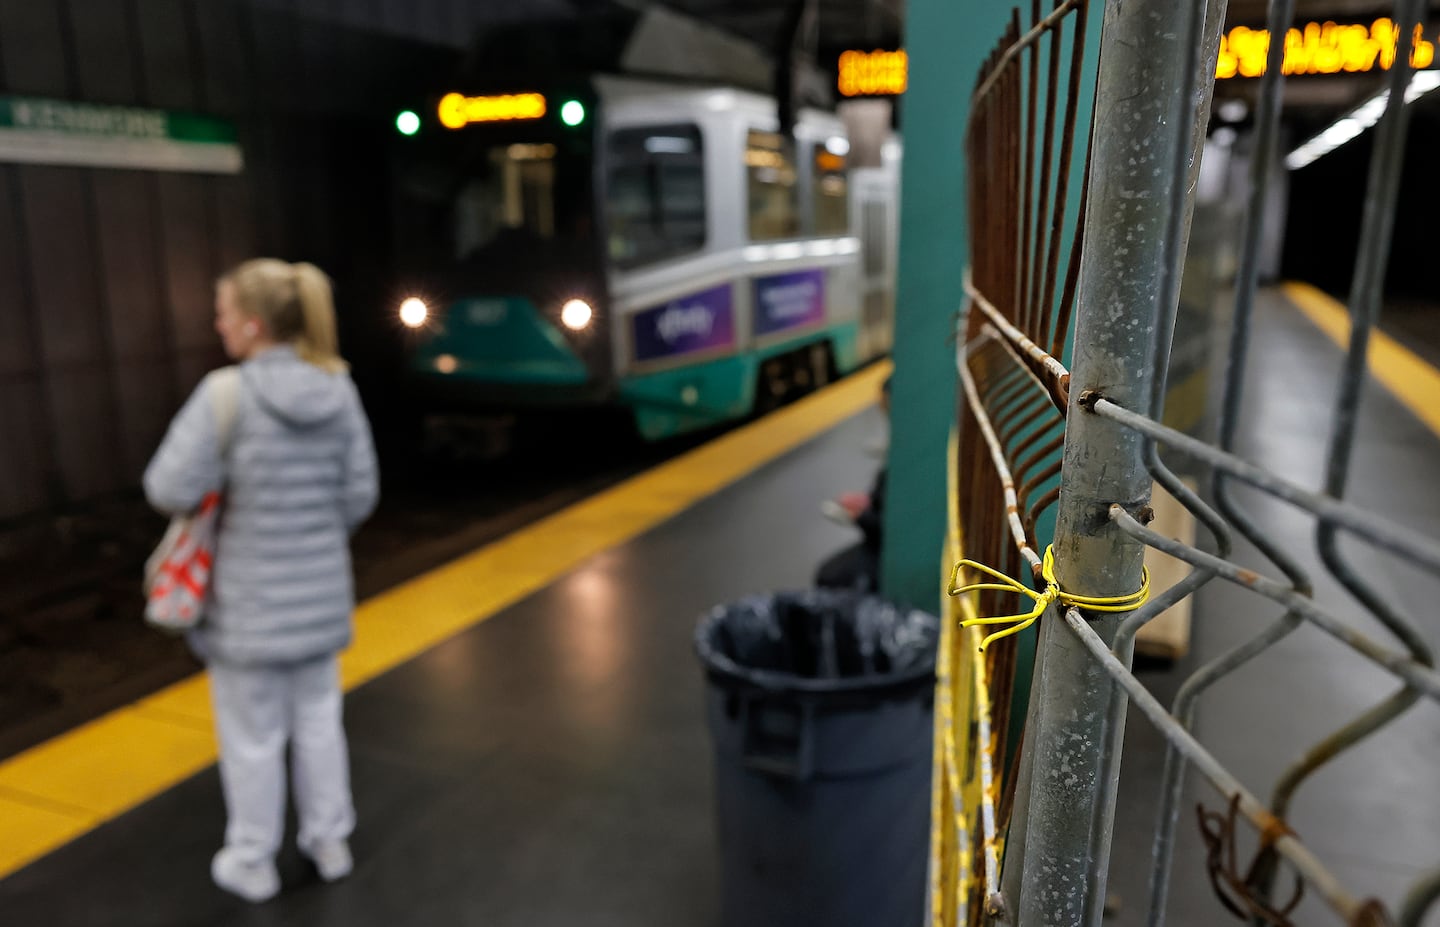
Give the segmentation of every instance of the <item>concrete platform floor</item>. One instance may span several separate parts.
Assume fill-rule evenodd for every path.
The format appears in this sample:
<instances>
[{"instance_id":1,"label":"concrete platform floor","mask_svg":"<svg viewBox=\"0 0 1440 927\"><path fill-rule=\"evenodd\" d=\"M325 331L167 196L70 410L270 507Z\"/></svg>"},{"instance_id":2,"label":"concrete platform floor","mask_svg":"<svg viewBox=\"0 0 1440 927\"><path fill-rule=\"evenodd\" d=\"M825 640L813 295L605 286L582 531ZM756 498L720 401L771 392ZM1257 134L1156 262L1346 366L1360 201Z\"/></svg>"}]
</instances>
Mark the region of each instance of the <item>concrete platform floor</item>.
<instances>
[{"instance_id":1,"label":"concrete platform floor","mask_svg":"<svg viewBox=\"0 0 1440 927\"><path fill-rule=\"evenodd\" d=\"M1426 701L1317 772L1298 792L1289 818L1299 835L1357 896L1381 898L1394 910L1418 876L1440 863L1440 707ZM1281 772L1312 745L1396 691L1395 679L1318 629L1306 625L1215 687L1199 702L1198 738L1253 792L1267 801ZM1244 425L1237 448L1243 456L1312 488L1321 486L1341 352L1275 291L1265 291L1260 304L1247 375ZM1433 537L1440 536L1440 440L1373 381L1365 394L1348 498ZM1164 749L1162 740L1146 720L1132 713L1128 725L1110 884L1121 905L1114 925L1143 925L1154 813ZM1141 679L1168 705L1184 676L1277 619L1284 609L1236 586L1216 581L1203 588L1196 601L1190 655L1166 672L1141 672ZM1253 516L1312 572L1318 600L1377 640L1395 647L1394 639L1331 579L1316 554L1312 519L1296 509L1242 487L1236 493ZM1178 847L1168 923L1180 927L1226 923L1234 920L1212 899L1196 822L1196 801L1223 811L1215 792L1192 775L1180 810ZM1434 608L1440 581L1354 541L1341 544L1359 570L1415 621L1432 647L1440 651L1440 621ZM1308 897L1293 919L1299 925L1340 923L1316 898ZM1241 538L1232 558L1276 578L1282 574ZM1254 841L1241 839L1242 872ZM1440 910L1424 923L1440 926Z\"/></svg>"},{"instance_id":2,"label":"concrete platform floor","mask_svg":"<svg viewBox=\"0 0 1440 927\"><path fill-rule=\"evenodd\" d=\"M213 889L206 870L223 828L217 777L209 770L0 882L0 923L59 927L151 925L627 925L715 925L717 892L709 747L701 713L701 679L690 648L694 618L709 605L747 592L806 584L819 558L850 541L847 531L818 517L820 500L867 485L876 463L863 448L881 430L877 414L869 411L634 540L594 558L561 580L350 694L347 703L361 825L355 837L357 872L347 883L323 887L290 848L280 861L287 892L270 904L252 908ZM1377 894L1393 905L1415 874L1440 862L1440 708L1425 703L1321 772L1299 792L1294 827L1356 892ZM1305 747L1393 690L1390 679L1316 629L1305 628L1213 690L1200 709L1199 738L1262 797L1285 765ZM1242 453L1310 485L1318 484L1338 350L1303 318L1270 296L1260 308ZM1432 535L1440 534L1440 442L1387 396L1373 389L1367 397L1351 497ZM1162 742L1144 719L1131 715L1111 875L1118 925L1142 924ZM1216 582L1197 600L1191 654L1176 667L1145 669L1141 678L1167 703L1184 675L1280 613L1266 601ZM1210 894L1194 820L1195 800L1216 806L1212 791L1191 781L1183 808L1169 925L1203 927L1231 921ZM1427 639L1440 646L1434 581L1353 544L1359 565L1422 622ZM1322 578L1307 519L1276 503L1246 495L1251 510L1317 571L1320 596L1369 631L1374 623ZM1310 899L1295 920L1298 925L1337 923ZM1241 545L1237 558L1261 567L1257 554Z\"/></svg>"},{"instance_id":3,"label":"concrete platform floor","mask_svg":"<svg viewBox=\"0 0 1440 927\"><path fill-rule=\"evenodd\" d=\"M360 825L354 838L356 874L334 887L320 884L292 848L280 860L287 891L270 904L255 908L215 890L208 877L209 858L221 839L223 821L217 773L209 770L0 882L0 922L9 925L347 925L586 925L592 927L715 923L717 902L709 743L702 713L702 678L690 644L696 618L710 606L751 592L807 585L820 558L851 541L851 533L822 519L820 500L868 486L877 462L863 448L882 431L877 412L869 412L795 451L639 538L588 561L581 570L348 695L347 708Z\"/></svg>"}]
</instances>

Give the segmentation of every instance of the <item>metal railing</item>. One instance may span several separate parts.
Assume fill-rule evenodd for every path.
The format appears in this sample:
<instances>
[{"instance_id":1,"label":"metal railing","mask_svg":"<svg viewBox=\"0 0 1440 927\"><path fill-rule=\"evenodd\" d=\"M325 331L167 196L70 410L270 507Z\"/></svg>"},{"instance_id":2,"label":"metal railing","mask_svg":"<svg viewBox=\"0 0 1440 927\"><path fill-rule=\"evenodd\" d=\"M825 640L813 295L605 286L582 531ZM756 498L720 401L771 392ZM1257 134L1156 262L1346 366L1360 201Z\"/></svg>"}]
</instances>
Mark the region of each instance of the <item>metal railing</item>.
<instances>
[{"instance_id":1,"label":"metal railing","mask_svg":"<svg viewBox=\"0 0 1440 927\"><path fill-rule=\"evenodd\" d=\"M1224 1L1112 0L1106 5L1095 84L1083 85L1086 2L1063 0L1046 13L1032 0L1028 28L1015 16L976 80L966 147L972 249L957 364L962 396L955 451L953 552L1045 588L1039 538L1052 535L1057 588L1081 596L1123 596L1140 587L1144 549L1152 547L1193 567L1185 578L1126 615L1051 604L1037 629L985 647L970 619L1014 611L1002 587L959 595L941 645L930 910L936 924L1098 925L1102 916L1126 715L1131 704L1165 736L1167 751L1154 839L1147 924L1164 924L1185 770L1190 766L1220 794L1221 809L1199 815L1209 877L1224 908L1253 924L1288 925L1304 890L1316 895L1346 923L1418 925L1440 896L1440 869L1419 880L1393 918L1380 902L1349 890L1285 822L1295 792L1315 771L1424 700L1440 701L1440 672L1414 620L1355 566L1338 543L1346 534L1440 577L1440 542L1346 501L1369 338L1378 316L1404 149L1412 24L1423 22L1424 0L1397 2L1398 46L1372 154L1349 305L1353 324L1332 410L1322 492L1245 461L1235 452L1259 274L1264 202L1279 135L1284 43L1272 43L1261 88L1217 439L1213 446L1161 423L1189 226L1225 5ZM1210 688L1308 624L1394 677L1394 693L1310 749L1273 784L1267 801L1245 787L1192 733L1197 703ZM1130 671L1136 633L1165 610L1215 580L1233 583L1278 608L1272 623L1188 676L1168 710ZM1313 516L1315 540L1326 571L1389 632L1393 643L1364 634L1317 596L1309 571L1234 495L1239 482ZM1154 484L1171 493L1209 534L1211 551L1173 540L1147 527ZM1084 190L1069 191L1080 101L1095 98ZM1209 469L1209 503L1166 466L1161 447ZM1268 576L1230 560L1236 534L1253 544L1283 578ZM1284 36L1293 16L1294 0L1270 0L1269 34ZM1257 850L1244 868L1236 844L1242 819L1255 826ZM953 585L986 578L957 569ZM1277 886L1286 868L1296 885ZM1063 240L1075 242L1062 263Z\"/></svg>"}]
</instances>

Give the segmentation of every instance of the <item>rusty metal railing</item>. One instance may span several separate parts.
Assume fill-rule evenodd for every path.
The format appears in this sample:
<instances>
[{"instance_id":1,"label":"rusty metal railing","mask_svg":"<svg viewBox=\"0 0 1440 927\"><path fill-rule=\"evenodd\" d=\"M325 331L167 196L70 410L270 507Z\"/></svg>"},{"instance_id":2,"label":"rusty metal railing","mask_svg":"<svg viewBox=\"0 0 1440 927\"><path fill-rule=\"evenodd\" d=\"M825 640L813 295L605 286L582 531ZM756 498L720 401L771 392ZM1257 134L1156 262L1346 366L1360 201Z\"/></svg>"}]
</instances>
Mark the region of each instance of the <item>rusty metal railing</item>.
<instances>
[{"instance_id":1,"label":"rusty metal railing","mask_svg":"<svg viewBox=\"0 0 1440 927\"><path fill-rule=\"evenodd\" d=\"M1440 542L1346 501L1369 338L1378 315L1406 135L1411 25L1422 21L1423 0L1397 2L1398 45L1373 150L1349 304L1353 323L1332 412L1323 488L1318 492L1246 461L1235 450L1258 278L1264 204L1279 133L1283 43L1271 46L1257 114L1248 209L1241 232L1230 350L1214 446L1161 423L1195 185L1225 7L1224 0L1108 2L1094 86L1082 81L1087 12L1085 0L1062 0L1045 12L1032 0L1026 27L1017 12L975 82L966 150L972 248L957 363L962 395L956 442L954 552L1042 588L1042 538L1053 537L1056 589L1090 598L1124 596L1139 588L1143 550L1152 547L1191 566L1187 577L1124 616L1053 604L1032 634L1009 637L980 653L972 618L1014 611L1000 587L959 596L944 638L937 727L937 806L930 906L936 924L1098 925L1102 914L1126 715L1133 704L1168 743L1154 841L1147 924L1164 924L1185 771L1191 767L1220 794L1219 809L1198 812L1207 869L1221 908L1251 923L1289 925L1303 892L1319 898L1348 925L1393 923L1382 902L1350 890L1285 823L1292 798L1313 773L1422 701L1440 702L1440 681L1429 646L1411 616L1353 565L1338 543L1345 534L1440 577ZM1287 636L1311 625L1396 679L1394 693L1314 746L1278 778L1266 800L1245 787L1190 730L1202 695ZM1148 621L1217 579L1277 605L1274 621L1187 677L1168 710L1130 671L1136 635ZM1233 495L1239 482L1309 514L1324 568L1394 639L1386 642L1362 632L1317 595L1308 570ZM1207 551L1147 528L1152 484L1169 491L1211 536ZM1440 896L1440 869L1416 882L1393 922L1417 927ZM1209 503L1166 466L1161 447L1209 468ZM1078 150L1080 104L1094 99L1082 190L1067 190ZM1235 533L1249 540L1284 578L1274 578L1230 560ZM1284 35L1293 17L1294 0L1270 0L1269 35ZM1236 836L1243 820L1254 826L1257 850L1243 866Z\"/></svg>"}]
</instances>

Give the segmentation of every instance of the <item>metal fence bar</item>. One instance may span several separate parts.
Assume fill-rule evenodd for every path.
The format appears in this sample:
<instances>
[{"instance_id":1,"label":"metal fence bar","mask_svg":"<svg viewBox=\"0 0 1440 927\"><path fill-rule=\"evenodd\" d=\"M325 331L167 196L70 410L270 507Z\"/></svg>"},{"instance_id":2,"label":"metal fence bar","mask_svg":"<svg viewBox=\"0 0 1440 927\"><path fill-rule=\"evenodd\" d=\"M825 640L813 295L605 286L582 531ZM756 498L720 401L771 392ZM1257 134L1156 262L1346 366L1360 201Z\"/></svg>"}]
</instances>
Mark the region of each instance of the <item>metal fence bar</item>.
<instances>
[{"instance_id":1,"label":"metal fence bar","mask_svg":"<svg viewBox=\"0 0 1440 927\"><path fill-rule=\"evenodd\" d=\"M1169 376L1170 352L1178 316L1184 257L1193 205L1191 192L1198 177L1209 113L1210 89L1224 21L1225 0L1211 0L1191 5L1187 31L1189 54L1185 63L1186 80L1181 92L1181 127L1188 129L1188 137L1175 146L1172 178L1186 177L1186 183L1172 182L1169 195L1170 212L1160 297L1155 306L1157 325L1151 348L1153 376L1148 411L1155 418L1162 416ZM1143 624L1178 603L1212 577L1199 569L1119 623L1111 648L1127 667L1133 660L1136 636ZM1119 764L1123 751L1128 703L1125 692L1117 687L1112 693L1106 716L1108 735L1100 772L1106 781L1114 780L1117 786L1106 791L1103 804L1097 808L1097 821L1113 821L1118 795ZM1229 548L1221 520L1161 460L1156 443L1147 437L1141 443L1148 474L1202 522L1219 527L1218 541ZM1107 859L1111 851L1111 828L1098 831L1102 841L1093 852Z\"/></svg>"},{"instance_id":2,"label":"metal fence bar","mask_svg":"<svg viewBox=\"0 0 1440 927\"><path fill-rule=\"evenodd\" d=\"M1440 574L1440 542L1353 504L1306 489L1298 484L1134 412L1098 391L1079 397L1080 406L1150 437L1183 453L1351 532L1399 557Z\"/></svg>"},{"instance_id":3,"label":"metal fence bar","mask_svg":"<svg viewBox=\"0 0 1440 927\"><path fill-rule=\"evenodd\" d=\"M1332 908L1349 922L1366 923L1358 920L1366 911L1373 911L1376 902L1359 900L1344 888L1333 874L1250 792L1176 720L1112 652L1090 623L1076 609L1066 609L1065 624L1098 664L1123 688L1135 705L1186 757L1225 798L1238 800L1239 810L1263 832L1280 834L1272 844L1307 880Z\"/></svg>"},{"instance_id":4,"label":"metal fence bar","mask_svg":"<svg viewBox=\"0 0 1440 927\"><path fill-rule=\"evenodd\" d=\"M992 742L991 717L992 713L989 701L989 683L986 662L982 659L971 660L976 703L975 718L981 794L984 798L981 803L981 827L983 838L983 861L985 908L987 914L993 916L1004 912L1004 903L999 891L1000 853L999 844L999 824L995 801L996 775L994 754L987 746ZM979 647L980 632L973 630L968 636L973 646Z\"/></svg>"},{"instance_id":5,"label":"metal fence bar","mask_svg":"<svg viewBox=\"0 0 1440 927\"><path fill-rule=\"evenodd\" d=\"M961 364L958 371L966 398L971 407L1000 480L1007 520L1014 542L1033 571L1038 571L1041 565L1041 558L1029 544L1024 527L1018 516L1018 502L1012 477L1009 471L1003 448L995 432L985 409L972 375L966 365Z\"/></svg>"},{"instance_id":6,"label":"metal fence bar","mask_svg":"<svg viewBox=\"0 0 1440 927\"><path fill-rule=\"evenodd\" d=\"M1440 869L1436 869L1423 878L1411 890L1407 896L1397 920L1397 927L1421 927L1423 917L1440 898Z\"/></svg>"},{"instance_id":7,"label":"metal fence bar","mask_svg":"<svg viewBox=\"0 0 1440 927\"><path fill-rule=\"evenodd\" d=\"M1036 130L1038 95L1035 91L1039 80L1038 38L1036 43L1028 48L1028 87L1031 91L1025 94L1025 128L1020 138L1024 151L1021 191L1021 226L1017 252L1020 258L1017 268L1018 297L1016 303L1023 327L1029 327L1028 323L1038 308L1033 299L1031 284L1036 245L1032 229L1034 214L1036 155ZM1031 0L1031 29L1038 27L1040 20L1040 0Z\"/></svg>"},{"instance_id":8,"label":"metal fence bar","mask_svg":"<svg viewBox=\"0 0 1440 927\"><path fill-rule=\"evenodd\" d=\"M1084 5L1083 0L1062 0L1050 14L1013 42L996 58L990 74L977 87L972 97L972 102L986 98L997 82L1001 80L1007 68L1019 57L1022 52L1031 46L1050 30L1062 22L1071 11Z\"/></svg>"},{"instance_id":9,"label":"metal fence bar","mask_svg":"<svg viewBox=\"0 0 1440 927\"><path fill-rule=\"evenodd\" d=\"M1269 166L1278 132L1284 44L1276 42L1268 49L1266 73L1262 80L1256 132L1258 140L1252 163L1252 192L1240 251L1247 257L1239 271L1237 300L1250 303L1236 309L1237 324L1232 329L1232 340L1241 340L1239 357L1232 355L1225 386L1221 426L1223 447L1229 448L1238 409L1255 282L1258 278L1258 246L1261 236ZM1153 927L1164 925L1185 763L1183 756L1174 746L1166 746L1154 842L1147 923ZM1260 653L1299 624L1298 616L1273 624L1262 633L1258 645L1234 649L1188 678L1177 695L1174 709L1179 722L1188 730L1193 722L1195 702L1204 690L1237 667ZM1229 529L1218 512L1194 505L1199 502L1186 486L1182 502L1208 527L1223 558L1228 556L1232 547ZM1270 35L1282 35L1292 16L1292 0L1272 0L1269 12ZM1251 526L1246 515L1230 503L1221 476L1217 475L1215 488L1216 504L1234 520L1237 513L1243 521L1242 531ZM1202 567L1180 582L1171 592L1198 590L1216 575ZM1152 468L1160 466L1159 448L1151 438L1148 445ZM1223 0L1211 4L1213 17L1223 20L1226 4ZM1162 411L1157 402L1149 412L1158 419ZM1131 620L1137 630L1141 615ZM1166 479L1167 488L1179 480ZM1262 543L1262 552L1270 546Z\"/></svg>"},{"instance_id":10,"label":"metal fence bar","mask_svg":"<svg viewBox=\"0 0 1440 927\"><path fill-rule=\"evenodd\" d=\"M1372 154L1350 303L1352 317L1351 338L1343 366L1327 456L1325 491L1337 499L1344 496L1355 443L1357 416L1366 373L1369 336L1379 314L1384 271L1388 260L1403 159L1408 113L1404 98L1411 74L1409 67L1414 25L1422 22L1425 0L1399 0L1394 13L1401 27L1397 50L1397 64L1386 77L1390 97L1379 124ZM1339 548L1337 526L1322 519L1316 523L1316 539L1322 561L1336 579L1406 646L1414 660L1433 667L1435 658L1422 635L1349 561ZM1283 773L1275 787L1271 804L1278 814L1284 815L1296 790L1311 773L1412 707L1420 695L1404 688L1311 748L1302 758Z\"/></svg>"},{"instance_id":11,"label":"metal fence bar","mask_svg":"<svg viewBox=\"0 0 1440 927\"><path fill-rule=\"evenodd\" d=\"M1172 178L1186 177L1186 183L1172 182L1169 194L1170 216L1165 240L1166 254L1162 269L1161 294L1155 305L1157 328L1151 346L1152 379L1148 410L1156 419L1162 415L1169 376L1170 351L1178 316L1184 253L1193 206L1193 182L1198 176L1209 112L1210 88L1223 25L1225 0L1213 0L1191 6L1186 34L1189 53L1185 62L1186 79L1181 91L1181 116L1178 126L1188 127L1188 137L1174 146ZM1106 717L1108 735L1102 758L1101 777L1116 784L1106 791L1096 814L1097 821L1113 821L1116 810L1120 761L1123 754L1128 698L1119 686L1112 693ZM1136 636L1143 624L1183 599L1211 578L1202 571L1194 571L1177 585L1120 622L1112 642L1112 650L1125 666L1133 661ZM1184 482L1162 462L1154 441L1145 437L1141 444L1144 461L1149 476L1205 522L1219 521ZM1112 847L1112 828L1096 829L1101 842L1093 849L1094 855L1109 859Z\"/></svg>"},{"instance_id":12,"label":"metal fence bar","mask_svg":"<svg viewBox=\"0 0 1440 927\"><path fill-rule=\"evenodd\" d=\"M1219 422L1219 448L1232 452L1239 420L1259 270L1259 250L1264 228L1264 204L1267 198L1278 135L1284 78L1283 66L1284 45L1276 41L1268 48L1266 72L1262 78L1256 129L1257 145L1251 156L1250 173L1251 189L1241 243L1234 321L1231 328L1230 353ZM1174 712L1187 726L1192 723L1198 699L1210 687L1296 630L1304 620L1292 609L1253 638L1237 646L1197 671L1183 684L1175 700ZM1287 577L1297 595L1311 595L1313 586L1307 572L1287 549L1273 541L1235 498L1227 470L1212 471L1212 491L1218 510ZM1174 827L1183 785L1184 761L1173 748L1167 751L1156 841L1157 857L1152 875L1152 924L1162 924L1173 846ZM1270 0L1267 31L1273 36L1285 35L1293 15L1293 0ZM1269 884L1262 887L1269 896Z\"/></svg>"},{"instance_id":13,"label":"metal fence bar","mask_svg":"<svg viewBox=\"0 0 1440 927\"><path fill-rule=\"evenodd\" d=\"M1440 701L1440 672L1406 654L1384 647L1352 628L1344 621L1282 583L1154 532L1140 523L1121 505L1117 503L1110 507L1110 517L1123 533L1154 548L1193 565L1203 567L1232 582L1289 607L1335 638L1418 689Z\"/></svg>"},{"instance_id":14,"label":"metal fence bar","mask_svg":"<svg viewBox=\"0 0 1440 927\"><path fill-rule=\"evenodd\" d=\"M1173 168L1188 159L1188 138L1154 131L1156 126L1186 123L1192 114L1198 16L1180 16L1167 0L1108 4L1102 36L1092 147L1093 161L1117 167L1091 174L1079 275L1071 398L1054 546L1059 584L1068 591L1093 597L1131 594L1140 585L1143 549L1110 525L1103 512L1116 499L1137 511L1148 505L1151 484L1139 435L1108 421L1074 412L1073 383L1105 386L1140 403L1150 399L1155 313L1127 311L1127 307L1153 307L1172 297L1175 229L1183 229L1184 215L1174 215ZM1099 925L1103 910L1118 761L1105 764L1106 723L1114 682L1049 614L1041 622L1024 748L1027 759L1017 795L1011 832L1023 831L1022 853L1008 851L1001 885L1016 923L1023 925ZM1109 613L1094 620L1095 631L1106 640L1113 638L1120 620Z\"/></svg>"},{"instance_id":15,"label":"metal fence bar","mask_svg":"<svg viewBox=\"0 0 1440 927\"><path fill-rule=\"evenodd\" d=\"M1278 136L1284 42L1273 42L1262 87L1249 213L1246 217L1217 448L1160 424L1194 187L1225 0L1192 0L1175 8L1163 0L1107 0L1085 185L1076 210L1063 192L1073 145L1085 3L1060 0L1044 20L1034 0L1024 32L1018 9L979 77L967 140L975 237L974 278L966 271L968 341L956 360L965 394L959 439L975 465L958 504L972 554L1006 572L1038 567L1036 517L1059 500L1055 545L1058 585L1071 595L1124 595L1137 586L1142 544L1193 565L1192 573L1123 619L1051 607L1041 619L1023 746L1016 762L998 767L1008 789L996 809L988 792L971 824L986 840L971 872L986 890L981 907L970 894L967 924L986 913L1020 925L1097 925L1102 913L1126 707L1132 697L1169 743L1156 832L1149 924L1162 924L1184 769L1191 762L1231 801L1230 814L1201 812L1210 875L1223 904L1242 918L1286 927L1299 896L1280 906L1269 897L1282 858L1351 924L1388 924L1382 904L1351 895L1289 829L1283 818L1289 797L1309 773L1425 696L1440 701L1440 681L1422 637L1338 554L1338 532L1347 532L1440 575L1440 542L1343 500L1365 368L1364 347L1378 307L1404 134L1403 102L1412 25L1424 0L1399 0L1397 64L1389 76L1390 104L1375 147L1352 301L1357 317L1336 407L1324 493L1252 465L1235 452L1256 296L1265 193ZM1403 681L1398 692L1316 746L1279 779L1268 809L1188 733L1200 694L1308 622ZM1127 669L1137 631L1167 608L1218 577L1283 606L1283 615L1186 678L1168 714ZM1400 650L1364 635L1312 598L1312 582L1299 561L1250 517L1231 490L1243 482L1314 515L1324 565L1405 646ZM1217 554L1171 540L1144 526L1151 480L1167 488L1212 536ZM986 654L975 683L998 696L993 731L1002 732L1017 638L1009 638ZM1076 24L1058 176L1050 174L1064 16L1073 11ZM1210 466L1215 509L1164 464L1161 446ZM1059 305L1051 303L1066 212L1077 211L1084 248L1070 255ZM1284 583L1230 561L1234 528L1287 577ZM1235 859L1235 823L1240 812L1258 825L1261 850L1244 876ZM1440 872L1413 887L1400 923L1415 926L1440 895ZM997 614L1003 587L991 585L964 604L968 614ZM992 896L993 835L1009 818L998 900ZM1285 35L1294 0L1270 0L1270 35ZM1036 114L1044 33L1050 32L1045 119ZM1072 310L1077 314L1071 375L1060 360Z\"/></svg>"},{"instance_id":16,"label":"metal fence bar","mask_svg":"<svg viewBox=\"0 0 1440 927\"><path fill-rule=\"evenodd\" d=\"M1063 364L1030 339L1006 318L974 285L969 268L964 271L964 286L966 294L987 318L1010 342L1014 347L1023 352L1030 362L1038 365L1054 379L1057 402L1067 402L1070 373Z\"/></svg>"},{"instance_id":17,"label":"metal fence bar","mask_svg":"<svg viewBox=\"0 0 1440 927\"><path fill-rule=\"evenodd\" d=\"M1074 155L1078 102L1081 91L1082 61L1086 30L1087 5L1082 4L1075 13L1066 101L1066 111L1061 134L1062 142L1056 180L1057 186L1043 297L1043 305L1047 312L1053 307L1062 228L1064 224L1071 164ZM1082 245L1086 206L1085 196L1089 184L1087 151L1085 163L1086 167L1076 219L1076 233L1068 259L1056 318L1050 328L1050 354L1062 357L1064 341L1068 334L1075 293L1075 281L1079 266L1078 255ZM1058 47L1063 36L1058 30L1052 40L1052 48ZM1037 335L1043 340L1044 332Z\"/></svg>"}]
</instances>

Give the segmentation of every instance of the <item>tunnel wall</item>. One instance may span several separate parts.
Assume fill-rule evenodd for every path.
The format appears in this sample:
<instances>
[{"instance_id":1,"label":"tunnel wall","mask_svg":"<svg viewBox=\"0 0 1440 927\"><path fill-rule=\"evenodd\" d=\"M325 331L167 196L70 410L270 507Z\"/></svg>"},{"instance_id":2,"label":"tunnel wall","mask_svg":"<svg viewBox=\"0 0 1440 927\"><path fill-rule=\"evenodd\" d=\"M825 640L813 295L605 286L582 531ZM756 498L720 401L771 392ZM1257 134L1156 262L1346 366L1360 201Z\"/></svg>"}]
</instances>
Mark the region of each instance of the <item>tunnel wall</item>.
<instances>
[{"instance_id":1,"label":"tunnel wall","mask_svg":"<svg viewBox=\"0 0 1440 927\"><path fill-rule=\"evenodd\" d=\"M1375 132L1370 131L1290 175L1290 190L1281 275L1308 282L1342 299L1347 297L1352 278L1367 177ZM1440 144L1440 100L1426 98L1413 106L1395 221L1395 230L1385 284L1386 299L1440 301L1440 289L1434 267L1436 204L1440 202L1440 174L1435 171L1435 152Z\"/></svg>"},{"instance_id":2,"label":"tunnel wall","mask_svg":"<svg viewBox=\"0 0 1440 927\"><path fill-rule=\"evenodd\" d=\"M335 277L345 351L363 374L386 296L381 275L389 237L383 179L394 111L454 72L474 11L464 0L342 0L280 3L236 0L0 0L0 94L191 112L225 119L237 128L245 168L234 175L0 163L0 523L33 513L59 511L108 494L132 492L170 417L204 372L222 361L212 326L212 282L223 269L258 253L318 263Z\"/></svg>"}]
</instances>

